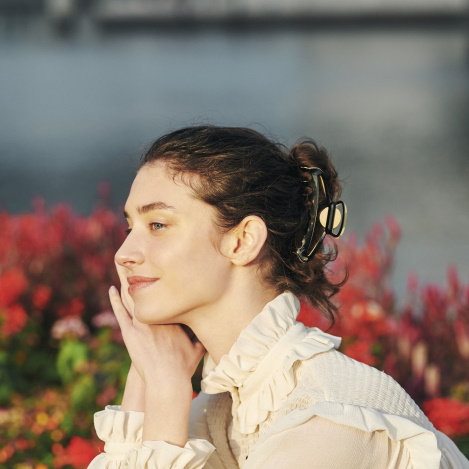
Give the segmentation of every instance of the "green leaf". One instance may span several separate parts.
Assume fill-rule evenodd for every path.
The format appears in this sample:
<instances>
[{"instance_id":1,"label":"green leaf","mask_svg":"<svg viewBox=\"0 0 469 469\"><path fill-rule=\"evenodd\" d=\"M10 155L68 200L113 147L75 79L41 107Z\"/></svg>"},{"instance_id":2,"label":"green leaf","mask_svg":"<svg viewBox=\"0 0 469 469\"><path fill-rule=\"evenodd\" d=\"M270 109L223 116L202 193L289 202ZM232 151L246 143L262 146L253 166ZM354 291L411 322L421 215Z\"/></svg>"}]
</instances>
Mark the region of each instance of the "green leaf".
<instances>
[{"instance_id":1,"label":"green leaf","mask_svg":"<svg viewBox=\"0 0 469 469\"><path fill-rule=\"evenodd\" d=\"M75 384L71 396L72 404L75 409L79 409L86 410L91 408L94 404L96 397L96 392L93 379L91 375L87 375L83 374Z\"/></svg>"},{"instance_id":2,"label":"green leaf","mask_svg":"<svg viewBox=\"0 0 469 469\"><path fill-rule=\"evenodd\" d=\"M77 373L81 365L83 365L87 360L89 351L87 345L75 339L67 339L62 342L57 359L57 370L64 384L70 383Z\"/></svg>"}]
</instances>

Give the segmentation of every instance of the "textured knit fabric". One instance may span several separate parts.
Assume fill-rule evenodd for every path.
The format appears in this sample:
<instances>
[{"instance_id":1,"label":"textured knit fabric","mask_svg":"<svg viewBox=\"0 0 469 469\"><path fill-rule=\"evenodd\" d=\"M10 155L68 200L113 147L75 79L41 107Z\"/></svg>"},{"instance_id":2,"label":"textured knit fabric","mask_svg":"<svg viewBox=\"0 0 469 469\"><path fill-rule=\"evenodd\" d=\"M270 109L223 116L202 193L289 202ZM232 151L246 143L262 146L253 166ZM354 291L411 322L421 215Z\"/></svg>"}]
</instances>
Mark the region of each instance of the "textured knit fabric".
<instances>
[{"instance_id":1,"label":"textured knit fabric","mask_svg":"<svg viewBox=\"0 0 469 469\"><path fill-rule=\"evenodd\" d=\"M183 449L164 442L142 442L143 413L123 412L112 406L94 416L97 434L106 442L105 451L90 464L89 469L193 469L197 468L214 469L323 469L377 469L469 469L469 463L449 438L436 430L413 401L393 379L378 370L350 359L337 351L341 340L314 328L308 328L296 321L300 302L288 291L271 301L242 333L227 355L216 365L210 356L206 356L201 394L193 401L189 431L189 441Z\"/></svg>"}]
</instances>

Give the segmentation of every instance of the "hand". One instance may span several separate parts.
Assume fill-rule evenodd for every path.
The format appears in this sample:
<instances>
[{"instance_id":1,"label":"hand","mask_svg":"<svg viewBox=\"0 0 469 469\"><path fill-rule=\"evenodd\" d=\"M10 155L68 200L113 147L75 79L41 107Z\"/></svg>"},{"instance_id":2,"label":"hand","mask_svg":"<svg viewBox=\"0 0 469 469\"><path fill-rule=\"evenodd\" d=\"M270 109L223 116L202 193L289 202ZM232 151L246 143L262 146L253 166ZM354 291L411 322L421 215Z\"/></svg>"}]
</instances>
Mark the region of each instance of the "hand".
<instances>
[{"instance_id":1,"label":"hand","mask_svg":"<svg viewBox=\"0 0 469 469\"><path fill-rule=\"evenodd\" d=\"M121 404L121 410L129 411L127 410L144 412L145 384L137 371L133 363L132 363L127 376L123 398ZM128 292L128 288L129 286L126 277L117 263L115 263L121 284L121 293L122 303L129 316L133 318L134 312L134 303Z\"/></svg>"},{"instance_id":2,"label":"hand","mask_svg":"<svg viewBox=\"0 0 469 469\"><path fill-rule=\"evenodd\" d=\"M202 344L198 342L193 343L181 326L176 324L166 325L149 325L141 323L132 315L124 305L116 288L111 286L110 293L111 304L122 331L123 338L132 361L132 367L140 376L143 383L144 397L143 412L151 418L145 418L143 430L143 439L153 441L160 440L183 447L187 441L188 426L192 395L191 378L204 352ZM139 392L131 393L123 406L125 410L129 404L129 410L138 405L138 400L132 397Z\"/></svg>"},{"instance_id":3,"label":"hand","mask_svg":"<svg viewBox=\"0 0 469 469\"><path fill-rule=\"evenodd\" d=\"M142 324L137 320L134 317L135 306L132 298L128 292L129 285L127 280L127 276L124 268L116 262L115 264L121 285L121 304L119 304L116 297L116 303L113 302L112 296L110 296L112 306L119 322L119 312L125 313L122 308L123 305L128 317L132 318L132 323L143 330L147 327L157 328L158 326L150 326ZM195 370L203 355L204 350L199 343L193 347L195 354L196 363L190 375L190 378L195 371ZM180 334L179 328L181 327L189 337L191 342L195 342L195 336L191 330L186 326L172 325L159 326L160 327L170 327L177 329L177 334ZM144 380L143 369L134 363L133 365L139 373ZM125 342L132 360L132 354L124 337L124 342ZM181 337L181 341L186 345L188 344L185 337ZM120 324L123 335L124 335L124 331L121 324ZM126 315L120 316L126 318Z\"/></svg>"},{"instance_id":4,"label":"hand","mask_svg":"<svg viewBox=\"0 0 469 469\"><path fill-rule=\"evenodd\" d=\"M203 346L198 342L192 342L187 334L179 324L161 325L149 325L141 323L134 317L124 305L115 287L111 287L110 292L111 304L122 331L123 338L133 364L145 384L151 383L156 385L161 392L188 382L191 378L204 352ZM127 304L131 303L127 298Z\"/></svg>"},{"instance_id":5,"label":"hand","mask_svg":"<svg viewBox=\"0 0 469 469\"><path fill-rule=\"evenodd\" d=\"M127 279L126 275L123 268L116 262L115 263L116 270L118 274L121 286L121 295L122 303L127 311L128 315L133 318L134 314L134 308L135 306L132 298L128 292L129 285Z\"/></svg>"},{"instance_id":6,"label":"hand","mask_svg":"<svg viewBox=\"0 0 469 469\"><path fill-rule=\"evenodd\" d=\"M145 384L132 363L127 376L127 378L124 393L121 404L121 410L126 411L130 411L145 412Z\"/></svg>"}]
</instances>

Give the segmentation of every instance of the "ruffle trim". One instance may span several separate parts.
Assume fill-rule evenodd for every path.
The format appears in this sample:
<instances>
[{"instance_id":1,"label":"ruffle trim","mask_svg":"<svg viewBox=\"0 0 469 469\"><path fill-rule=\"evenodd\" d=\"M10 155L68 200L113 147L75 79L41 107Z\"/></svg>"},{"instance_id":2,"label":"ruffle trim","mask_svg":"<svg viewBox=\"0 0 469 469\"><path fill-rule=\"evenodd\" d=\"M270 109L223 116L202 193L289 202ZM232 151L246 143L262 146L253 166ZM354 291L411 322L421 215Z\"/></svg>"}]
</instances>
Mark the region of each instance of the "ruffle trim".
<instances>
[{"instance_id":1,"label":"ruffle trim","mask_svg":"<svg viewBox=\"0 0 469 469\"><path fill-rule=\"evenodd\" d=\"M296 383L293 365L296 361L301 361L309 359L318 354L337 348L340 344L340 340L315 328L304 334L301 342L297 343L290 348L287 355L276 366L272 363L269 367L269 362L275 361L275 357L270 357L261 366L275 371L269 375L260 372L258 376L251 376L244 389L240 389L240 403L237 409L237 417L240 431L245 434L255 433L258 425L266 420L270 412L278 411L287 397L296 388ZM305 327L301 325L302 330Z\"/></svg>"},{"instance_id":2,"label":"ruffle trim","mask_svg":"<svg viewBox=\"0 0 469 469\"><path fill-rule=\"evenodd\" d=\"M280 295L267 304L264 308L242 332L228 353L222 357L217 366L210 356L206 357L203 373L202 390L209 394L230 391L235 387L240 387L257 367L260 361L286 333L289 328L295 325L299 309L299 300L292 294L288 292Z\"/></svg>"},{"instance_id":3,"label":"ruffle trim","mask_svg":"<svg viewBox=\"0 0 469 469\"><path fill-rule=\"evenodd\" d=\"M122 451L127 452L129 445L140 445L142 441L144 416L144 412L128 411L124 411L120 410L120 406L106 406L105 410L95 413L94 420L96 432L99 438L106 443L106 452L114 446L116 447L127 446Z\"/></svg>"},{"instance_id":4,"label":"ruffle trim","mask_svg":"<svg viewBox=\"0 0 469 469\"><path fill-rule=\"evenodd\" d=\"M202 383L202 390L209 395L228 391L235 397L239 392L239 402L233 402L236 409L235 418L241 432L247 434L255 432L258 425L264 421L270 412L278 410L286 397L292 392L296 386L293 365L296 361L308 359L319 353L323 353L339 346L341 339L325 333L316 328L309 329L296 321L299 310L299 301L293 293L287 292L278 296L266 306L242 332L228 354L223 356L217 366L210 356L206 358Z\"/></svg>"},{"instance_id":5,"label":"ruffle trim","mask_svg":"<svg viewBox=\"0 0 469 469\"><path fill-rule=\"evenodd\" d=\"M199 469L203 467L215 449L213 445L206 440L198 439L190 439L183 448L161 441L145 441L139 450L134 450L129 452L127 458L127 462L129 469L166 469L170 467L172 469Z\"/></svg>"},{"instance_id":6,"label":"ruffle trim","mask_svg":"<svg viewBox=\"0 0 469 469\"><path fill-rule=\"evenodd\" d=\"M122 458L118 458L114 455L102 454L96 457L87 468L90 469L115 469L119 467L123 467L130 469L202 469L215 449L213 445L206 440L198 439L190 439L183 448L168 443L163 441L147 441L143 443L142 447L128 451Z\"/></svg>"},{"instance_id":7,"label":"ruffle trim","mask_svg":"<svg viewBox=\"0 0 469 469\"><path fill-rule=\"evenodd\" d=\"M408 449L414 469L439 469L443 451L446 464L440 467L450 467L456 469L469 469L469 463L450 439L443 434L435 430L427 429L408 419L397 415L382 413L376 410L353 405L330 402L320 402L307 409L296 409L284 418L278 421L268 432L259 439L256 445L260 445L270 436L298 426L306 422L315 416L319 416L339 424L345 425L368 432L385 431L391 440L402 442Z\"/></svg>"},{"instance_id":8,"label":"ruffle trim","mask_svg":"<svg viewBox=\"0 0 469 469\"><path fill-rule=\"evenodd\" d=\"M142 441L144 412L126 411L120 410L120 406L107 406L104 410L95 414L95 426L98 437L105 442L105 453L100 455L90 464L89 468L97 467L101 468L105 467L110 469L115 467L115 462L125 460L128 469L166 469L170 467L174 469L198 469L203 467L215 448L210 442L202 439L190 439L183 448L161 441Z\"/></svg>"}]
</instances>

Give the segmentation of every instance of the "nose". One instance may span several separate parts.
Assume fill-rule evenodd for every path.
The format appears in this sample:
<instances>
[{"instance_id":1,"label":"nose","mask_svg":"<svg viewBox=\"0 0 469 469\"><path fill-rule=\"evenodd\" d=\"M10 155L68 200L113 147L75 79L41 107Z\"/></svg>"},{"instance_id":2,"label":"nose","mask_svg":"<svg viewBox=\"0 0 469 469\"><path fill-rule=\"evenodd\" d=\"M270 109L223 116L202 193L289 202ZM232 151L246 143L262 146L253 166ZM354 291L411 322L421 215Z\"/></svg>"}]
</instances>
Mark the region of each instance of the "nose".
<instances>
[{"instance_id":1,"label":"nose","mask_svg":"<svg viewBox=\"0 0 469 469\"><path fill-rule=\"evenodd\" d=\"M120 265L124 267L130 267L134 265L138 265L143 263L144 259L143 255L137 244L132 239L130 234L125 240L121 246L118 250L115 255L115 262Z\"/></svg>"}]
</instances>

